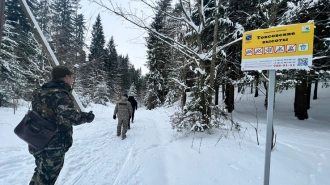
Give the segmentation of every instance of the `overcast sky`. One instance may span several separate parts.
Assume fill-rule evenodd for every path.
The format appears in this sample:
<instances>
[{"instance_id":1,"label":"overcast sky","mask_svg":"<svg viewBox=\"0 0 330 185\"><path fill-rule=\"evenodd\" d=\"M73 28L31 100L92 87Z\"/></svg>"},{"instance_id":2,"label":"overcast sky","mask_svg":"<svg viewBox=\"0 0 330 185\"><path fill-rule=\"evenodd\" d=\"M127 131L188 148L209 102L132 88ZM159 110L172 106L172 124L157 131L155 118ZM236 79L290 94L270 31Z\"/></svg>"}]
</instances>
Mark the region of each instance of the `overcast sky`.
<instances>
[{"instance_id":1,"label":"overcast sky","mask_svg":"<svg viewBox=\"0 0 330 185\"><path fill-rule=\"evenodd\" d=\"M118 54L124 55L128 54L130 61L135 67L136 69L141 68L142 74L146 74L149 70L144 66L146 62L146 53L145 38L147 35L145 31L137 28L137 27L130 23L104 9L100 8L97 4L88 2L90 0L81 0L81 5L82 7L80 11L84 14L86 21L86 25L88 32L86 39L86 43L90 46L91 39L91 35L92 25L95 23L97 15L100 13L102 23L107 44L112 35L113 36ZM126 8L130 7L141 13L141 12L145 13L149 11L151 15L151 10L146 8L140 4L129 0L115 0L118 4ZM109 0L104 0L105 3Z\"/></svg>"}]
</instances>

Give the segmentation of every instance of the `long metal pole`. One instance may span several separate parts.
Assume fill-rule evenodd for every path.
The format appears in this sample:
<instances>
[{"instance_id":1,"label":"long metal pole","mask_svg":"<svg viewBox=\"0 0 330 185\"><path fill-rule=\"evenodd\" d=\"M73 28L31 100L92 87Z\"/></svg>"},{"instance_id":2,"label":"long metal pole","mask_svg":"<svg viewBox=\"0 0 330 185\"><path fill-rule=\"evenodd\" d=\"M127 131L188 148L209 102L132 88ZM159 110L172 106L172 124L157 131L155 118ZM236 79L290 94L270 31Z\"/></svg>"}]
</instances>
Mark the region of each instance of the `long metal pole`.
<instances>
[{"instance_id":1,"label":"long metal pole","mask_svg":"<svg viewBox=\"0 0 330 185\"><path fill-rule=\"evenodd\" d=\"M265 153L265 159L264 178L264 185L269 185L270 169L271 154L272 136L273 115L274 100L275 86L275 70L269 70L269 78L268 95L267 122L266 144Z\"/></svg>"},{"instance_id":2,"label":"long metal pole","mask_svg":"<svg viewBox=\"0 0 330 185\"><path fill-rule=\"evenodd\" d=\"M3 28L5 19L4 20L5 16L4 14L5 12L5 4L6 0L1 0L0 5L0 52L1 50L1 44L3 32Z\"/></svg>"},{"instance_id":3,"label":"long metal pole","mask_svg":"<svg viewBox=\"0 0 330 185\"><path fill-rule=\"evenodd\" d=\"M40 28L37 23L37 22L32 13L25 0L18 0L32 28L34 28L33 31L34 29L35 36L37 36L43 47L43 48L47 55L51 62L53 62L52 65L53 66L58 66L59 64L59 63L48 43ZM73 89L72 94L74 98L76 107L81 111L84 111L84 107L83 106L79 100L77 95L75 91Z\"/></svg>"}]
</instances>

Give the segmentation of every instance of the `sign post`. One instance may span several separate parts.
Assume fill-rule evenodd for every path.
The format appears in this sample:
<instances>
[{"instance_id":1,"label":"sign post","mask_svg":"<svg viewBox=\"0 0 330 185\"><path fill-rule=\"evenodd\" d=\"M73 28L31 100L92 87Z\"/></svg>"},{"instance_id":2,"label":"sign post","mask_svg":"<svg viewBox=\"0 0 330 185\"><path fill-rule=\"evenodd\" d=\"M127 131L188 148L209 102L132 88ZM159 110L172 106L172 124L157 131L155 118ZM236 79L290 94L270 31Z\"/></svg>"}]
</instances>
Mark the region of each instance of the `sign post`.
<instances>
[{"instance_id":1,"label":"sign post","mask_svg":"<svg viewBox=\"0 0 330 185\"><path fill-rule=\"evenodd\" d=\"M269 70L268 100L267 117L267 126L266 139L265 156L264 179L264 185L269 185L272 138L273 115L275 88L275 82L276 70L289 69L305 69L312 65L314 29L314 23L304 23L300 24L297 24L272 28L261 30L256 30L243 33L242 46L242 58L241 69L242 71L257 70Z\"/></svg>"},{"instance_id":2,"label":"sign post","mask_svg":"<svg viewBox=\"0 0 330 185\"><path fill-rule=\"evenodd\" d=\"M271 150L272 142L272 135L273 115L274 100L275 90L275 70L269 70L269 79L268 92L267 119L267 126L266 139L265 158L264 177L264 185L268 185L269 184L270 168Z\"/></svg>"}]
</instances>

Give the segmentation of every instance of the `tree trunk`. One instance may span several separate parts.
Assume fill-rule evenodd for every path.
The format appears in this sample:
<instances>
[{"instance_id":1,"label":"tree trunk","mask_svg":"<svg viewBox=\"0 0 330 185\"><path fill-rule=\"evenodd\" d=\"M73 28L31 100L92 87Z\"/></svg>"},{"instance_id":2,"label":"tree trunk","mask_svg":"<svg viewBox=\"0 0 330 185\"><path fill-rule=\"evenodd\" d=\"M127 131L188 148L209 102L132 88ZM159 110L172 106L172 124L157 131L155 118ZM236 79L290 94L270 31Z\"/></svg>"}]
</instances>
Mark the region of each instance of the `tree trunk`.
<instances>
[{"instance_id":1,"label":"tree trunk","mask_svg":"<svg viewBox=\"0 0 330 185\"><path fill-rule=\"evenodd\" d=\"M256 72L255 77L255 93L254 97L258 97L258 91L259 77L259 72Z\"/></svg>"},{"instance_id":2,"label":"tree trunk","mask_svg":"<svg viewBox=\"0 0 330 185\"><path fill-rule=\"evenodd\" d=\"M229 95L229 109L230 107L229 112L231 113L234 109L234 92L235 90L234 85L230 84Z\"/></svg>"},{"instance_id":3,"label":"tree trunk","mask_svg":"<svg viewBox=\"0 0 330 185\"><path fill-rule=\"evenodd\" d=\"M232 84L228 83L226 85L226 99L225 99L228 111L230 114L234 109L234 86Z\"/></svg>"},{"instance_id":4,"label":"tree trunk","mask_svg":"<svg viewBox=\"0 0 330 185\"><path fill-rule=\"evenodd\" d=\"M219 105L219 84L216 84L215 87L215 105Z\"/></svg>"},{"instance_id":5,"label":"tree trunk","mask_svg":"<svg viewBox=\"0 0 330 185\"><path fill-rule=\"evenodd\" d=\"M271 145L271 149L272 151L275 145L275 141L276 143L275 138L274 129L274 125L272 125L272 140L271 144L272 143Z\"/></svg>"},{"instance_id":6,"label":"tree trunk","mask_svg":"<svg viewBox=\"0 0 330 185\"><path fill-rule=\"evenodd\" d=\"M252 81L250 85L252 86L250 86L251 94L253 94L253 83Z\"/></svg>"},{"instance_id":7,"label":"tree trunk","mask_svg":"<svg viewBox=\"0 0 330 185\"><path fill-rule=\"evenodd\" d=\"M239 94L242 90L242 86L243 88L242 84L238 84L238 92Z\"/></svg>"},{"instance_id":8,"label":"tree trunk","mask_svg":"<svg viewBox=\"0 0 330 185\"><path fill-rule=\"evenodd\" d=\"M0 107L2 107L3 96L0 92Z\"/></svg>"},{"instance_id":9,"label":"tree trunk","mask_svg":"<svg viewBox=\"0 0 330 185\"><path fill-rule=\"evenodd\" d=\"M318 85L318 80L316 80L314 89L314 93L313 98L314 100L317 99L317 95Z\"/></svg>"},{"instance_id":10,"label":"tree trunk","mask_svg":"<svg viewBox=\"0 0 330 185\"><path fill-rule=\"evenodd\" d=\"M186 104L186 94L184 86L182 89L182 94L181 105L182 110Z\"/></svg>"},{"instance_id":11,"label":"tree trunk","mask_svg":"<svg viewBox=\"0 0 330 185\"><path fill-rule=\"evenodd\" d=\"M297 106L298 98L297 100L298 96L298 93L297 84L295 88L294 104L294 116L297 117Z\"/></svg>"},{"instance_id":12,"label":"tree trunk","mask_svg":"<svg viewBox=\"0 0 330 185\"><path fill-rule=\"evenodd\" d=\"M302 83L296 84L295 103L294 102L295 108L295 114L299 120L301 120L308 119L307 108L307 101L306 103L307 97L306 99L307 93L307 86L306 79L302 79L301 82Z\"/></svg>"},{"instance_id":13,"label":"tree trunk","mask_svg":"<svg viewBox=\"0 0 330 185\"><path fill-rule=\"evenodd\" d=\"M310 109L310 105L311 93L312 85L311 81L307 81L307 86L306 101L306 106L307 110Z\"/></svg>"},{"instance_id":14,"label":"tree trunk","mask_svg":"<svg viewBox=\"0 0 330 185\"><path fill-rule=\"evenodd\" d=\"M152 108L152 97L153 96L149 95L148 100L148 110L151 110Z\"/></svg>"},{"instance_id":15,"label":"tree trunk","mask_svg":"<svg viewBox=\"0 0 330 185\"><path fill-rule=\"evenodd\" d=\"M268 105L268 93L267 82L265 81L263 81L264 87L266 89L265 98L264 105L267 111Z\"/></svg>"},{"instance_id":16,"label":"tree trunk","mask_svg":"<svg viewBox=\"0 0 330 185\"><path fill-rule=\"evenodd\" d=\"M215 21L213 36L213 42L214 44L212 49L212 57L210 71L210 82L208 100L208 101L210 105L212 102L212 95L214 94L214 90L213 89L215 86L215 66L217 55L216 46L218 45L214 43L216 43L218 42L218 29L219 21ZM216 9L215 20L218 20L219 14L218 16L219 12L218 12L220 5L219 1L217 5L216 3L215 5ZM211 116L211 108L209 104L207 112L207 113L210 118ZM202 5L204 4L200 4L200 7L204 6ZM202 12L200 12L200 15L202 15ZM217 97L217 92L216 95ZM217 3L217 1L215 2Z\"/></svg>"},{"instance_id":17,"label":"tree trunk","mask_svg":"<svg viewBox=\"0 0 330 185\"><path fill-rule=\"evenodd\" d=\"M226 92L225 94L226 90L226 87L224 83L222 83L221 87L222 85L222 99L225 103L227 105L225 97Z\"/></svg>"}]
</instances>

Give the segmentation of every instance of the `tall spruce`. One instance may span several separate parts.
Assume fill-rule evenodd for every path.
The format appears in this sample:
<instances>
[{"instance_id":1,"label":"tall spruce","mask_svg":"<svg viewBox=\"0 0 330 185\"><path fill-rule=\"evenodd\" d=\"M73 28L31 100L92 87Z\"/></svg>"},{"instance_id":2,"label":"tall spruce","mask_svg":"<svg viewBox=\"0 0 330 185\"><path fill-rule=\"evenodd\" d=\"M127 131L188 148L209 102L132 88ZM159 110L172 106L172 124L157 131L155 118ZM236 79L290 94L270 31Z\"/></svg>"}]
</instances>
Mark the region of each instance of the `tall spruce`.
<instances>
[{"instance_id":1,"label":"tall spruce","mask_svg":"<svg viewBox=\"0 0 330 185\"><path fill-rule=\"evenodd\" d=\"M109 101L109 89L107 83L107 75L105 67L104 69L105 50L104 51L105 40L103 28L100 15L98 15L92 29L92 38L90 48L89 60L87 64L87 71L88 69L87 77L84 82L87 86L86 90L88 91L88 95L95 103L99 103L104 104Z\"/></svg>"},{"instance_id":2,"label":"tall spruce","mask_svg":"<svg viewBox=\"0 0 330 185\"><path fill-rule=\"evenodd\" d=\"M129 87L130 89L129 72L129 67L130 63L128 55L124 56L120 55L119 58L118 69L121 76L121 79L120 84L121 90L119 90L123 93L128 93Z\"/></svg>"},{"instance_id":3,"label":"tall spruce","mask_svg":"<svg viewBox=\"0 0 330 185\"><path fill-rule=\"evenodd\" d=\"M92 37L91 44L89 48L90 49L90 53L88 57L90 62L101 60L104 54L105 37L104 35L103 26L102 26L100 14L97 15L96 21L93 25L92 32Z\"/></svg>"},{"instance_id":4,"label":"tall spruce","mask_svg":"<svg viewBox=\"0 0 330 185\"><path fill-rule=\"evenodd\" d=\"M86 30L84 14L79 14L78 12L81 7L80 2L82 0L73 0L73 10L75 11L74 14L73 18L74 28L74 63L77 64L82 63L86 61L86 52L84 51L85 43L85 39L84 35Z\"/></svg>"},{"instance_id":5,"label":"tall spruce","mask_svg":"<svg viewBox=\"0 0 330 185\"><path fill-rule=\"evenodd\" d=\"M1 65L1 77L7 77L1 80L1 84L7 91L6 97L14 99L22 98L28 100L37 79L42 79L42 75L40 78L36 73L36 71L40 71L39 58L41 54L41 46L37 43L29 23L28 22L24 13L17 0L8 0L6 3L6 10L5 17L6 15L5 35L3 45L5 46L1 52L1 56L2 60L0 61ZM26 1L31 6L31 10L35 13L35 8L37 4L36 0ZM9 99L7 99L8 103Z\"/></svg>"},{"instance_id":6,"label":"tall spruce","mask_svg":"<svg viewBox=\"0 0 330 185\"><path fill-rule=\"evenodd\" d=\"M170 56L171 56L169 48L167 44L160 40L158 35L156 35L151 31L148 32L149 35L146 40L148 49L147 54L147 65L149 72L146 77L147 81L147 93L145 98L145 102L147 102L148 109L152 109L158 106L164 102L166 98L167 94L169 90L168 86L168 70L170 66ZM154 30L164 35L170 36L170 28L168 27L166 14L162 12L172 12L171 4L171 0L162 0L157 3L158 7L161 11L156 14L150 27ZM168 39L167 42L171 42Z\"/></svg>"},{"instance_id":7,"label":"tall spruce","mask_svg":"<svg viewBox=\"0 0 330 185\"><path fill-rule=\"evenodd\" d=\"M52 28L53 36L53 43L55 54L57 58L61 64L65 64L71 67L75 64L73 62L75 54L73 45L75 36L74 35L74 18L75 10L73 9L73 5L71 0L53 0L52 5L52 10L53 14L52 18L53 22Z\"/></svg>"},{"instance_id":8,"label":"tall spruce","mask_svg":"<svg viewBox=\"0 0 330 185\"><path fill-rule=\"evenodd\" d=\"M107 82L109 90L110 95L109 96L111 100L115 100L120 92L120 84L117 82L121 81L119 79L118 60L118 54L116 49L116 45L112 36L106 46L105 51L104 63L104 67L106 71L107 78Z\"/></svg>"},{"instance_id":9,"label":"tall spruce","mask_svg":"<svg viewBox=\"0 0 330 185\"><path fill-rule=\"evenodd\" d=\"M85 47L85 37L84 35L86 30L84 16L83 14L78 14L76 18L75 19L75 37L74 44L75 64L77 64L82 63L86 61L86 53L84 49Z\"/></svg>"}]
</instances>

